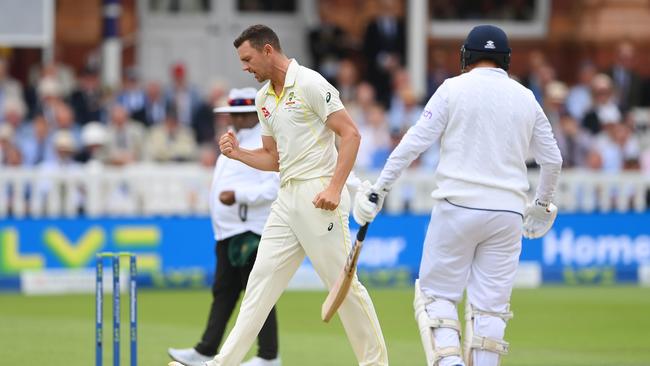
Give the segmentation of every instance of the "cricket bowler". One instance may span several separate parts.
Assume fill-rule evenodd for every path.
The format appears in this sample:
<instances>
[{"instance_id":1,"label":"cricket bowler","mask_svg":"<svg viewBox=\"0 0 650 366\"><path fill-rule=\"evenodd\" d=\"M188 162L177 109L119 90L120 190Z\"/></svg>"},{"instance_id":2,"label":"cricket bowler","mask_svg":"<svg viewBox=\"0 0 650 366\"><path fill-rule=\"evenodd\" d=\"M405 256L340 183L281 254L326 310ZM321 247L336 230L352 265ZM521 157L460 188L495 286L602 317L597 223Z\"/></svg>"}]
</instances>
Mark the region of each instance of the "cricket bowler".
<instances>
[{"instance_id":1,"label":"cricket bowler","mask_svg":"<svg viewBox=\"0 0 650 366\"><path fill-rule=\"evenodd\" d=\"M345 263L351 245L348 222L351 201L346 185L346 180L354 164L360 140L359 132L341 102L338 91L318 73L301 65L283 54L278 37L268 26L254 25L245 30L234 42L244 70L253 74L258 82L268 81L258 92L255 102L262 129L262 149L242 149L234 133L225 133L220 140L220 148L223 154L257 169L280 172L280 189L262 234L256 261L252 269L236 323L220 351L206 366L238 366L252 345L269 312L306 256L309 257L318 275L329 288L333 285ZM380 325L368 292L355 276L349 292L338 313L359 365L368 366L388 366L388 355ZM338 154L335 145L335 134L340 139Z\"/></svg>"}]
</instances>

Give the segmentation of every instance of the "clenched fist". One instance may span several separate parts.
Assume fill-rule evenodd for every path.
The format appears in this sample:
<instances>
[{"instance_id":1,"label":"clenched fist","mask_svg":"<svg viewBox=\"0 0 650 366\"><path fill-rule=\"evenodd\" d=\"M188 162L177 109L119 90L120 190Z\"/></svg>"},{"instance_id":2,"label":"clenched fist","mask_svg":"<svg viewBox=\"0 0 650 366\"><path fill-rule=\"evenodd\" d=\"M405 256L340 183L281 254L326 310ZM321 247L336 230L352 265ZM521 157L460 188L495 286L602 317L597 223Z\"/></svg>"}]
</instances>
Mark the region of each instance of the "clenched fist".
<instances>
[{"instance_id":1,"label":"clenched fist","mask_svg":"<svg viewBox=\"0 0 650 366\"><path fill-rule=\"evenodd\" d=\"M221 203L225 205L230 206L234 204L236 200L235 192L231 190L226 190L228 191L222 191L219 195L219 199Z\"/></svg>"},{"instance_id":2,"label":"clenched fist","mask_svg":"<svg viewBox=\"0 0 650 366\"><path fill-rule=\"evenodd\" d=\"M341 194L335 188L327 187L326 189L316 195L312 202L315 208L319 208L325 210L331 211L336 209L340 202Z\"/></svg>"},{"instance_id":3,"label":"clenched fist","mask_svg":"<svg viewBox=\"0 0 650 366\"><path fill-rule=\"evenodd\" d=\"M229 131L222 135L219 141L219 147L221 152L227 157L232 159L236 159L236 157L239 152L239 143L235 134L233 131Z\"/></svg>"}]
</instances>

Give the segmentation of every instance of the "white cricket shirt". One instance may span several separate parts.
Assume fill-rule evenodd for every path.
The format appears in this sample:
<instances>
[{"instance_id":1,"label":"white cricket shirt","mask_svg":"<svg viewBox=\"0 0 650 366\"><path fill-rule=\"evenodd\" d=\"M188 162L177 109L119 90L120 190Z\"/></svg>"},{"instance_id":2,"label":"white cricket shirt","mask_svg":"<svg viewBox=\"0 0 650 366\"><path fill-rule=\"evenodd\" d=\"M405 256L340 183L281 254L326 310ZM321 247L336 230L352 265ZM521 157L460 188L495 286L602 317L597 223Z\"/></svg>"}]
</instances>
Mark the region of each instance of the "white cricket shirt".
<instances>
[{"instance_id":1,"label":"white cricket shirt","mask_svg":"<svg viewBox=\"0 0 650 366\"><path fill-rule=\"evenodd\" d=\"M270 136L275 139L279 155L279 166L281 186L291 180L304 180L333 176L338 155L335 146L335 133L326 126L327 117L332 113L344 108L337 90L318 73L308 68L300 66L295 59L292 59L287 70L283 90L278 97L268 81L257 93L256 105L262 128L262 135Z\"/></svg>"},{"instance_id":2,"label":"white cricket shirt","mask_svg":"<svg viewBox=\"0 0 650 366\"><path fill-rule=\"evenodd\" d=\"M210 206L212 223L215 240L222 240L249 231L261 235L264 226L270 211L271 204L276 199L279 186L279 178L277 173L258 170L238 161L229 158L221 154L216 161L210 194ZM261 147L261 128L258 123L254 128L239 130L236 134L241 147L248 149L256 149ZM235 203L230 206L223 205L219 199L220 192L230 190L235 191Z\"/></svg>"},{"instance_id":3,"label":"white cricket shirt","mask_svg":"<svg viewBox=\"0 0 650 366\"><path fill-rule=\"evenodd\" d=\"M380 187L390 187L402 172L418 155L440 139L440 161L434 176L437 186L431 195L436 199L447 199L453 204L482 209L506 210L523 213L527 202L526 192L529 188L525 163L529 151L543 168L541 177L546 186L538 188L538 192L544 190L547 199L552 199L562 160L548 120L531 92L520 84L509 78L506 72L500 69L479 67L459 76L447 79L430 99L418 121L407 133L390 156L377 182Z\"/></svg>"}]
</instances>

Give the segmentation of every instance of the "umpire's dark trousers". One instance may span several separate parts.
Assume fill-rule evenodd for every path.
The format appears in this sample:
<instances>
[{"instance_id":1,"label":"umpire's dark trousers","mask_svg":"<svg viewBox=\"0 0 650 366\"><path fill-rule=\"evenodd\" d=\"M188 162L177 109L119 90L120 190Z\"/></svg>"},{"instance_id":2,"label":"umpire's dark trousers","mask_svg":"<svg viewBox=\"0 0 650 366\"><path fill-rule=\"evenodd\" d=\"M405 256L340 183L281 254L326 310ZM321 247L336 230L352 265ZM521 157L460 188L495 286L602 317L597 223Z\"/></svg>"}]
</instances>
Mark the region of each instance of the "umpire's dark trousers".
<instances>
[{"instance_id":1,"label":"umpire's dark trousers","mask_svg":"<svg viewBox=\"0 0 650 366\"><path fill-rule=\"evenodd\" d=\"M214 282L212 287L213 299L207 325L201 340L195 347L196 351L207 356L215 356L222 340L228 321L232 314L241 293L246 287L249 275L252 269L257 252L253 253L248 264L242 267L232 267L228 257L229 238L216 242L215 249L217 259ZM269 360L277 358L278 352L278 345L276 311L273 307L258 336L258 357Z\"/></svg>"}]
</instances>

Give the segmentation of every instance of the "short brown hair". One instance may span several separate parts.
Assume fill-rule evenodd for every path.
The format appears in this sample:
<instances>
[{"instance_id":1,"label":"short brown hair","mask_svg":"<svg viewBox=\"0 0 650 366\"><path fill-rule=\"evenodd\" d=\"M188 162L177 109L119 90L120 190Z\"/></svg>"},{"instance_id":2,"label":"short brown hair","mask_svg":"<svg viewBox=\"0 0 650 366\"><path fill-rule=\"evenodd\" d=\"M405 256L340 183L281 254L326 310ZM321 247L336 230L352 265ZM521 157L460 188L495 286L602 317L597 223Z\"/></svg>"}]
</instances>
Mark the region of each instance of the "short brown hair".
<instances>
[{"instance_id":1,"label":"short brown hair","mask_svg":"<svg viewBox=\"0 0 650 366\"><path fill-rule=\"evenodd\" d=\"M247 27L233 42L235 48L239 48L245 41L249 41L252 47L260 51L267 43L275 49L281 52L282 51L279 39L276 33L266 25L258 24Z\"/></svg>"}]
</instances>

